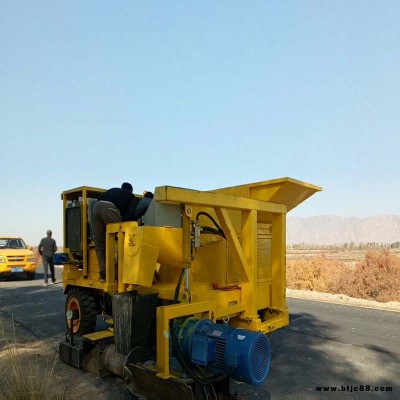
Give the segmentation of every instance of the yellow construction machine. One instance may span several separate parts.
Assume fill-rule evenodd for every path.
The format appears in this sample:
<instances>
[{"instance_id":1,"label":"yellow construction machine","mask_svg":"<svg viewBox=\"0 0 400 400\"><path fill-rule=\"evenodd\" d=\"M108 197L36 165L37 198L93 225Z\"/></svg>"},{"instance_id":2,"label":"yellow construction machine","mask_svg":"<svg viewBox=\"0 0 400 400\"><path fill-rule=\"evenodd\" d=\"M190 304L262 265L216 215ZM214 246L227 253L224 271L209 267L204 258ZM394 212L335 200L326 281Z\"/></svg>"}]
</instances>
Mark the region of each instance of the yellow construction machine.
<instances>
[{"instance_id":1,"label":"yellow construction machine","mask_svg":"<svg viewBox=\"0 0 400 400\"><path fill-rule=\"evenodd\" d=\"M93 232L93 206L105 189L84 186L62 192L65 254L63 276L65 303L66 337L59 349L62 361L102 376L111 373L123 377L135 398L154 400L232 399L231 382L241 382L258 388L263 384L270 368L271 354L269 335L290 322L286 302L286 213L322 188L290 178L272 180L207 191L202 191L169 186L156 187L153 201L140 221L108 224L106 236L106 281L100 282Z\"/></svg>"}]
</instances>

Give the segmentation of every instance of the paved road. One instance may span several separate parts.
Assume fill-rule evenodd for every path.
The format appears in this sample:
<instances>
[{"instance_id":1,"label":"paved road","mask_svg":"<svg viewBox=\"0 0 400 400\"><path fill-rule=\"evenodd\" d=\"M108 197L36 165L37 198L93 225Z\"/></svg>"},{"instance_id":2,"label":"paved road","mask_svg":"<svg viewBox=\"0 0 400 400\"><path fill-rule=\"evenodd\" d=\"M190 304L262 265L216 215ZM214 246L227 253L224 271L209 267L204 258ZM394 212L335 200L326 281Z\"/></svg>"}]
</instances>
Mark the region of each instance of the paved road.
<instances>
[{"instance_id":1,"label":"paved road","mask_svg":"<svg viewBox=\"0 0 400 400\"><path fill-rule=\"evenodd\" d=\"M27 280L24 276L6 277L0 277L0 310L14 317L17 322L22 325L39 339L44 339L51 338L55 335L59 338L63 336L64 322L64 307L65 297L62 292L62 266L56 266L55 271L55 275L57 280L56 284L43 287L44 282L43 275L43 269L40 264L37 269L35 280L31 281Z\"/></svg>"},{"instance_id":2,"label":"paved road","mask_svg":"<svg viewBox=\"0 0 400 400\"><path fill-rule=\"evenodd\" d=\"M266 384L273 400L278 399L400 399L400 313L296 299L288 299L288 304L291 314L291 324L272 335L272 343L274 354L270 375L267 379ZM317 387L326 387L328 391L317 392ZM391 388L391 392L385 390Z\"/></svg>"},{"instance_id":3,"label":"paved road","mask_svg":"<svg viewBox=\"0 0 400 400\"><path fill-rule=\"evenodd\" d=\"M272 335L271 342L273 353L271 372L262 389L269 392L269 396L259 395L257 399L269 398L273 400L306 399L400 399L400 313L296 299L288 299L291 316L291 324ZM36 280L32 281L21 279L13 280L0 278L0 310L7 315L13 315L16 320L37 337L55 345L64 338L65 330L63 311L65 298L60 284L43 287L43 276L39 267ZM115 390L121 390L117 398L127 398L126 389L123 384L117 382ZM61 280L61 268L56 268L57 279Z\"/></svg>"}]
</instances>

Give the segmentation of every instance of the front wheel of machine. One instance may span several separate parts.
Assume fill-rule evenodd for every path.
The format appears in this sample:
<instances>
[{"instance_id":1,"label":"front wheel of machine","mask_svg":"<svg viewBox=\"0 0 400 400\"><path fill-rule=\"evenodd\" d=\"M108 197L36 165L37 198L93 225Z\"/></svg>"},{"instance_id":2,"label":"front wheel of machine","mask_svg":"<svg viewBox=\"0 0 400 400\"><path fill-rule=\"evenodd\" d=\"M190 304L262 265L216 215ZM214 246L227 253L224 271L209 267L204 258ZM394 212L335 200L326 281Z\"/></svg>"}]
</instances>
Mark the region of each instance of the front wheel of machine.
<instances>
[{"instance_id":1,"label":"front wheel of machine","mask_svg":"<svg viewBox=\"0 0 400 400\"><path fill-rule=\"evenodd\" d=\"M68 293L65 306L65 317L67 329L72 329L73 334L79 336L95 331L97 312L95 299L89 290L78 288L72 288ZM73 311L73 319L67 319L67 311Z\"/></svg>"}]
</instances>

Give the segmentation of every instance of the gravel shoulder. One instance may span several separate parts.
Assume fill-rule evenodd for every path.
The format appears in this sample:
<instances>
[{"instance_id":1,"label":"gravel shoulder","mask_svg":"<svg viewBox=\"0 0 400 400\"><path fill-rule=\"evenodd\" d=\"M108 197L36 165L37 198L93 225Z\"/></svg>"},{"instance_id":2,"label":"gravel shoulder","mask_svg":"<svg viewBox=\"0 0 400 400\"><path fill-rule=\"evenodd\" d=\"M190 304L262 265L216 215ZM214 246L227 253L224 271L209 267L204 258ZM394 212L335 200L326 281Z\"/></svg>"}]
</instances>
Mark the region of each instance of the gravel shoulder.
<instances>
[{"instance_id":1,"label":"gravel shoulder","mask_svg":"<svg viewBox=\"0 0 400 400\"><path fill-rule=\"evenodd\" d=\"M302 290L290 289L286 289L286 296L290 298L304 299L307 300L318 301L331 303L344 305L377 309L381 310L390 311L400 312L400 302L391 302L383 303L372 300L367 300L363 299L353 298L343 294L334 294L310 291Z\"/></svg>"}]
</instances>

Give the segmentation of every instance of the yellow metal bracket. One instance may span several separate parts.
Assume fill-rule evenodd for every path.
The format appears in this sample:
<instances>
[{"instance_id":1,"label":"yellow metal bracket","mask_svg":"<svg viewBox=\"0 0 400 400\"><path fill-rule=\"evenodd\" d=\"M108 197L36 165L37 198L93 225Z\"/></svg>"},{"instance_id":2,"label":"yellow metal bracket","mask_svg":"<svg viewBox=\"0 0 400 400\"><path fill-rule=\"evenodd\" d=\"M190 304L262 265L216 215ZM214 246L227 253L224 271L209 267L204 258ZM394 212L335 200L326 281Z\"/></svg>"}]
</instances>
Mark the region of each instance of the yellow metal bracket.
<instances>
[{"instance_id":1,"label":"yellow metal bracket","mask_svg":"<svg viewBox=\"0 0 400 400\"><path fill-rule=\"evenodd\" d=\"M186 304L177 304L166 306L157 307L157 375L164 379L170 378L169 352L170 332L169 327L169 323L171 319L199 314L201 314L202 318L211 318L211 315L214 314L214 303L208 301Z\"/></svg>"},{"instance_id":2,"label":"yellow metal bracket","mask_svg":"<svg viewBox=\"0 0 400 400\"><path fill-rule=\"evenodd\" d=\"M239 264L241 277L243 282L249 282L249 267L245 256L236 234L235 230L230 220L227 210L224 208L215 208L216 214L221 224L227 240L230 245L235 253L235 255L240 262Z\"/></svg>"},{"instance_id":3,"label":"yellow metal bracket","mask_svg":"<svg viewBox=\"0 0 400 400\"><path fill-rule=\"evenodd\" d=\"M155 193L155 197L158 202L171 203L176 203L214 207L223 207L228 209L245 210L249 210L256 209L263 212L278 213L286 213L287 209L286 205L272 203L265 201L242 197L240 198L224 194L220 194L215 192L205 192L167 186L156 187Z\"/></svg>"}]
</instances>

